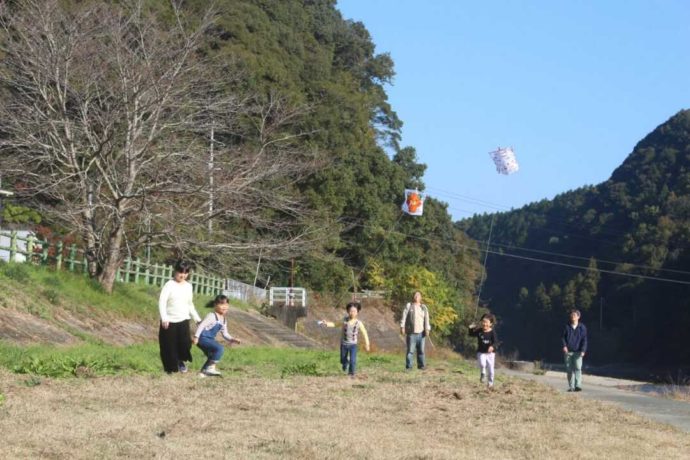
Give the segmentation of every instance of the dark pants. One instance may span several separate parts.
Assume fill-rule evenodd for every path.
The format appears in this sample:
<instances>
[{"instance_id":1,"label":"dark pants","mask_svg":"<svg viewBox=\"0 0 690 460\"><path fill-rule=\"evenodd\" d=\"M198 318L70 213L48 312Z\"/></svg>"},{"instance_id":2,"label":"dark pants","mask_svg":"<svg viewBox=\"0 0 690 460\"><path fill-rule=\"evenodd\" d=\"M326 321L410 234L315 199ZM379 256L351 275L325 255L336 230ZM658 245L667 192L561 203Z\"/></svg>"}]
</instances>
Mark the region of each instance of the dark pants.
<instances>
[{"instance_id":1,"label":"dark pants","mask_svg":"<svg viewBox=\"0 0 690 460\"><path fill-rule=\"evenodd\" d=\"M356 371L357 353L357 344L341 344L340 353L341 358L341 362L343 371L347 370L350 375L354 375Z\"/></svg>"},{"instance_id":2,"label":"dark pants","mask_svg":"<svg viewBox=\"0 0 690 460\"><path fill-rule=\"evenodd\" d=\"M178 372L178 366L180 361L192 361L191 350L191 342L189 320L176 323L169 323L168 329L163 329L162 324L159 328L159 338L160 354L164 369L166 373Z\"/></svg>"}]
</instances>

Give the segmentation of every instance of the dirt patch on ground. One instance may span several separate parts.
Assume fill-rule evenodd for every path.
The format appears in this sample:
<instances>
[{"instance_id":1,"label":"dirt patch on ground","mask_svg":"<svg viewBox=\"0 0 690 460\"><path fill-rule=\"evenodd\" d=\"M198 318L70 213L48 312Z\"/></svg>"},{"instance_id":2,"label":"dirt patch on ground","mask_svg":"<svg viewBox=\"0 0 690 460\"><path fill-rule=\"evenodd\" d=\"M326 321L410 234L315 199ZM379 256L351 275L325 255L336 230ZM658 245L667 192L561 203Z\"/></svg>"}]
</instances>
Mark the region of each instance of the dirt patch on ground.
<instances>
[{"instance_id":1,"label":"dirt patch on ground","mask_svg":"<svg viewBox=\"0 0 690 460\"><path fill-rule=\"evenodd\" d=\"M58 307L53 307L48 318L8 308L0 308L0 339L19 344L41 343L70 344L81 342L85 336L90 336L97 340L114 345L128 345L156 339L156 332L155 325L145 324L135 321L129 321L119 318L109 318L99 315L78 314Z\"/></svg>"},{"instance_id":2,"label":"dirt patch on ground","mask_svg":"<svg viewBox=\"0 0 690 460\"><path fill-rule=\"evenodd\" d=\"M18 311L6 308L0 308L0 338L12 342L25 345L35 343L45 343L68 344L74 343L79 341L79 339L47 321L28 313Z\"/></svg>"},{"instance_id":3,"label":"dirt patch on ground","mask_svg":"<svg viewBox=\"0 0 690 460\"><path fill-rule=\"evenodd\" d=\"M0 339L13 343L25 345L33 343L76 344L88 337L108 344L123 346L157 340L158 326L156 321L144 321L130 320L85 307L79 312L53 306L43 317L39 315L47 312L34 314L10 308L0 308ZM228 326L231 334L247 345L291 346L314 347L320 344L290 330L275 320L264 317L256 312L245 312L231 307L228 314ZM200 316L206 314L207 310L199 309ZM195 325L191 323L191 330L195 331Z\"/></svg>"}]
</instances>

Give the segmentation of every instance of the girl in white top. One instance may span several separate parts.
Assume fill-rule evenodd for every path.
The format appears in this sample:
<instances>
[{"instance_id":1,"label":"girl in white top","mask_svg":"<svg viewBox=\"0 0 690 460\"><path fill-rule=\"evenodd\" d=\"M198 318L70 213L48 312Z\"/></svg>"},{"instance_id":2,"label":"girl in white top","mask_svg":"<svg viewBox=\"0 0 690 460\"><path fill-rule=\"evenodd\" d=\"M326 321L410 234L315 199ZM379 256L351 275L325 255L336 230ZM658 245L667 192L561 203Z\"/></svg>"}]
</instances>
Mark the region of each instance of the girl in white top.
<instances>
[{"instance_id":1,"label":"girl in white top","mask_svg":"<svg viewBox=\"0 0 690 460\"><path fill-rule=\"evenodd\" d=\"M176 264L173 278L164 285L159 298L159 307L160 321L159 336L160 354L164 369L167 373L182 372L188 372L184 361L192 361L189 319L193 318L197 323L202 321L194 306L192 285L187 281L191 267L189 263L181 261Z\"/></svg>"}]
</instances>

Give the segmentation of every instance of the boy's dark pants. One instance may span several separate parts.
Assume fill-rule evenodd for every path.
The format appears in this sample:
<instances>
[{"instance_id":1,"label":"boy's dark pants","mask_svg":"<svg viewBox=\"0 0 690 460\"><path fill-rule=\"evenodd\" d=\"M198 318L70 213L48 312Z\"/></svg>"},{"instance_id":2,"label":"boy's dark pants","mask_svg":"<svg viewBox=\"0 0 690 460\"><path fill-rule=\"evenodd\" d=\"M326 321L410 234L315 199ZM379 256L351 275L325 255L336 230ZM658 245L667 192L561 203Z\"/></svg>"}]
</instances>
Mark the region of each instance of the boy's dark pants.
<instances>
[{"instance_id":1,"label":"boy's dark pants","mask_svg":"<svg viewBox=\"0 0 690 460\"><path fill-rule=\"evenodd\" d=\"M343 371L347 370L349 375L354 375L356 371L357 353L357 344L347 344L341 343L340 354L342 367Z\"/></svg>"},{"instance_id":2,"label":"boy's dark pants","mask_svg":"<svg viewBox=\"0 0 690 460\"><path fill-rule=\"evenodd\" d=\"M171 373L178 372L178 365L180 361L192 361L191 350L191 342L189 320L176 323L169 323L168 329L163 329L162 324L159 328L159 336L160 354L165 372Z\"/></svg>"}]
</instances>

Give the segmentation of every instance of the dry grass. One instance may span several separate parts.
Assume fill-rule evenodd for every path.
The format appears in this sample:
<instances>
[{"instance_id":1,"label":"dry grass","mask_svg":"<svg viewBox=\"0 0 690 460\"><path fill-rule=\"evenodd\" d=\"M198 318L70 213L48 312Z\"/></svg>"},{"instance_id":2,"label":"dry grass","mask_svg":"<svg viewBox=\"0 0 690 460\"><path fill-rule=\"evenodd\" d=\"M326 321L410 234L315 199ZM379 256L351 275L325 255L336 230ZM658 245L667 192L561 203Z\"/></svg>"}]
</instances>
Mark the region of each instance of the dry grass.
<instances>
[{"instance_id":1,"label":"dry grass","mask_svg":"<svg viewBox=\"0 0 690 460\"><path fill-rule=\"evenodd\" d=\"M106 377L90 379L47 379L38 384L30 378L0 371L0 392L5 398L0 406L1 458L180 458L189 456L205 458L396 459L496 458L505 459L560 458L575 459L598 458L683 458L690 449L690 436L607 405L560 393L533 382L517 380L500 380L492 393L480 386L475 376L454 372L454 365L439 362L426 372L405 373L384 368L362 369L365 374L354 380L339 376L318 377L262 378L242 375L200 379L195 375Z\"/></svg>"}]
</instances>

